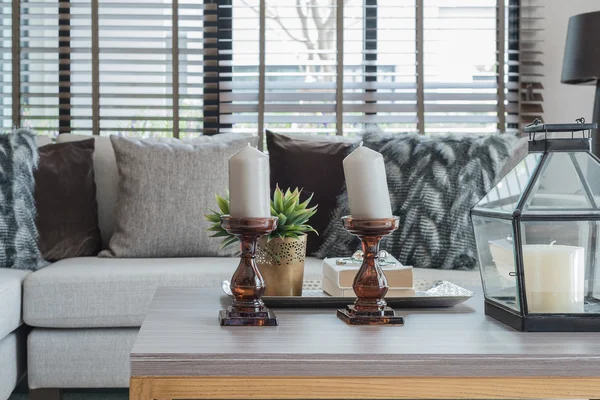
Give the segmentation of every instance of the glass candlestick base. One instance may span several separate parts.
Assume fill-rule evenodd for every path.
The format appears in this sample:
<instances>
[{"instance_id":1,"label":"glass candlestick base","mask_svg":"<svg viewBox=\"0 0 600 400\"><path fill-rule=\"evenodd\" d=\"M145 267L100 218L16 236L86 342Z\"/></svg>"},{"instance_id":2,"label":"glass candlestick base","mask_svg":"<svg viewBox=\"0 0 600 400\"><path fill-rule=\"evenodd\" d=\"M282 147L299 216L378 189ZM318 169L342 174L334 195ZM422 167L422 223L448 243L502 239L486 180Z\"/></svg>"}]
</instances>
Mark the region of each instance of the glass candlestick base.
<instances>
[{"instance_id":1,"label":"glass candlestick base","mask_svg":"<svg viewBox=\"0 0 600 400\"><path fill-rule=\"evenodd\" d=\"M255 259L256 248L258 239L276 229L277 217L253 218L233 218L225 214L221 219L222 226L228 232L238 237L241 244L241 250L240 263L232 278L231 285L231 290L234 298L232 306L219 312L219 321L222 326L277 326L278 322L275 314L265 306L261 299L266 287L264 280L258 269Z\"/></svg>"},{"instance_id":2,"label":"glass candlestick base","mask_svg":"<svg viewBox=\"0 0 600 400\"><path fill-rule=\"evenodd\" d=\"M404 317L396 315L395 310L386 305L383 309L372 312L366 311L357 311L354 305L349 305L344 309L338 309L337 314L338 318L350 325L404 325Z\"/></svg>"},{"instance_id":3,"label":"glass candlestick base","mask_svg":"<svg viewBox=\"0 0 600 400\"><path fill-rule=\"evenodd\" d=\"M278 326L278 321L275 313L266 307L264 307L260 310L247 312L238 310L233 307L228 307L228 308L219 312L219 321L222 326Z\"/></svg>"},{"instance_id":4,"label":"glass candlestick base","mask_svg":"<svg viewBox=\"0 0 600 400\"><path fill-rule=\"evenodd\" d=\"M353 288L357 298L354 304L337 311L337 317L350 325L404 325L404 318L397 315L393 309L388 307L384 297L388 290L388 283L379 261L379 244L382 237L390 234L399 228L399 218L395 216L388 218L353 218L349 215L342 218L345 230L361 239L363 252L363 261L353 283Z\"/></svg>"}]
</instances>

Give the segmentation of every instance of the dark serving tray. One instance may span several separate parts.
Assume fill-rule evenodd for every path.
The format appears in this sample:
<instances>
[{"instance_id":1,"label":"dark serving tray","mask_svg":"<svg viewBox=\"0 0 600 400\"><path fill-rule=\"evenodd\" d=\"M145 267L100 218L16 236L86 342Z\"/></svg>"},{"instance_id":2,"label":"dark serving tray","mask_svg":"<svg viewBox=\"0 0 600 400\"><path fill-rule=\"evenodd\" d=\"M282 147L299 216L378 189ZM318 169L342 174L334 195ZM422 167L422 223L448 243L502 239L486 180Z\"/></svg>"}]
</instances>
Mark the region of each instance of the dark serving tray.
<instances>
[{"instance_id":1,"label":"dark serving tray","mask_svg":"<svg viewBox=\"0 0 600 400\"><path fill-rule=\"evenodd\" d=\"M395 308L425 308L452 307L465 301L474 296L473 292L447 281L439 280L435 281L427 280L418 280L414 282L415 295L407 297L386 297L387 304ZM272 308L292 308L343 307L352 302L354 298L348 297L337 297L331 296L321 290L321 281L304 281L302 296L262 296L266 306ZM222 281L222 289L228 296L232 297L229 281Z\"/></svg>"}]
</instances>

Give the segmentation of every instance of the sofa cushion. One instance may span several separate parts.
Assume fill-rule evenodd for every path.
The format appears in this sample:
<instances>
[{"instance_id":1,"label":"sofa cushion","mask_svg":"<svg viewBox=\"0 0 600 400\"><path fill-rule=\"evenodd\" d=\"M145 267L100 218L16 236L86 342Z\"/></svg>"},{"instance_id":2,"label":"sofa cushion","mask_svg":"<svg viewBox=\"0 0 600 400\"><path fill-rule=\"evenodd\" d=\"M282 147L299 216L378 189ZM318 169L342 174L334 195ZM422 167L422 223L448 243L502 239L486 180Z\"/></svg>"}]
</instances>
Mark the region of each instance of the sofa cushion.
<instances>
[{"instance_id":1,"label":"sofa cushion","mask_svg":"<svg viewBox=\"0 0 600 400\"><path fill-rule=\"evenodd\" d=\"M24 282L24 320L29 325L39 327L59 328L110 327L140 327L157 285L178 286L219 287L222 281L230 279L239 261L237 258L182 258L160 259L122 259L84 257L61 260L29 276ZM305 279L321 279L321 261L313 258L308 258L306 264Z\"/></svg>"},{"instance_id":2,"label":"sofa cushion","mask_svg":"<svg viewBox=\"0 0 600 400\"><path fill-rule=\"evenodd\" d=\"M224 134L214 136L212 140L176 140L137 139L111 136L119 172L119 190L116 212L116 226L107 251L102 252L99 256L136 258L169 257L191 257L233 255L233 250L221 251L220 240L211 237L210 224L203 215L216 206L215 193L222 193L228 186L228 158L239 150L256 141L256 137Z\"/></svg>"},{"instance_id":3,"label":"sofa cushion","mask_svg":"<svg viewBox=\"0 0 600 400\"><path fill-rule=\"evenodd\" d=\"M39 149L40 160L38 168L34 173L36 181L35 198L37 209L36 223L39 234L39 246L44 258L49 261L84 256L96 256L103 248L98 223L98 214L93 164L94 140L90 139L82 142L61 143L44 146Z\"/></svg>"},{"instance_id":4,"label":"sofa cushion","mask_svg":"<svg viewBox=\"0 0 600 400\"><path fill-rule=\"evenodd\" d=\"M49 388L125 388L129 386L130 372L129 356L138 333L139 328L101 329L42 329L38 328L31 331L27 343L27 365L28 385L30 389ZM121 396L86 393L86 395L76 396L75 399L87 400L96 399L117 399Z\"/></svg>"},{"instance_id":5,"label":"sofa cushion","mask_svg":"<svg viewBox=\"0 0 600 400\"><path fill-rule=\"evenodd\" d=\"M8 334L20 326L22 322L21 314L22 304L22 283L26 276L30 274L30 271L26 270L10 269L0 268L0 339L5 337Z\"/></svg>"},{"instance_id":6,"label":"sofa cushion","mask_svg":"<svg viewBox=\"0 0 600 400\"><path fill-rule=\"evenodd\" d=\"M301 201L312 195L312 204L319 204L316 214L308 221L320 234L326 229L330 221L330 215L335 208L337 198L343 191L345 182L342 162L353 146L356 139L351 141L344 137L345 141L339 141L338 136L317 136L317 139L299 139L266 131L266 137L269 153L271 191L274 191L277 185L283 190L298 187L303 189ZM314 254L323 243L322 237L310 232L307 239L307 254Z\"/></svg>"},{"instance_id":7,"label":"sofa cushion","mask_svg":"<svg viewBox=\"0 0 600 400\"><path fill-rule=\"evenodd\" d=\"M496 134L486 135L428 135L406 134L401 135L372 131L363 136L364 146L383 154L393 214L399 216L401 229L382 239L381 246L404 264L420 268L455 269L474 269L477 265L477 254L469 211L498 181L500 172L510 155L517 138L511 135ZM344 193L339 199L330 224L323 234L324 242L317 255L322 256L350 254L360 246L358 238L349 235L339 222L341 217L349 214L348 194Z\"/></svg>"},{"instance_id":8,"label":"sofa cushion","mask_svg":"<svg viewBox=\"0 0 600 400\"><path fill-rule=\"evenodd\" d=\"M0 268L11 268L36 270L46 265L42 257L37 244L37 229L35 224L34 179L33 172L37 166L39 158L34 133L26 129L19 129L9 133L0 135Z\"/></svg>"},{"instance_id":9,"label":"sofa cushion","mask_svg":"<svg viewBox=\"0 0 600 400\"><path fill-rule=\"evenodd\" d=\"M93 136L95 140L95 147L93 159L94 165L94 176L96 185L99 226L104 246L106 248L113 233L115 222L115 210L117 198L118 182L118 174L114 151L109 137ZM58 143L86 140L91 138L91 136L66 134L60 134L57 139Z\"/></svg>"},{"instance_id":10,"label":"sofa cushion","mask_svg":"<svg viewBox=\"0 0 600 400\"><path fill-rule=\"evenodd\" d=\"M115 155L109 136L97 136L66 134L60 134L55 141L59 143L85 140L95 138L94 167L95 181L97 189L97 195L99 226L101 233L104 248L107 248L115 227L117 195L118 191L119 178ZM216 136L233 138L252 137L251 135L238 133L230 133ZM192 142L204 142L211 141L212 136L201 136L193 139L181 140ZM39 139L41 143L45 143L46 139Z\"/></svg>"},{"instance_id":11,"label":"sofa cushion","mask_svg":"<svg viewBox=\"0 0 600 400\"><path fill-rule=\"evenodd\" d=\"M0 399L8 399L16 386L24 375L26 367L26 329L21 329L16 332L10 334L6 337L0 339Z\"/></svg>"}]
</instances>

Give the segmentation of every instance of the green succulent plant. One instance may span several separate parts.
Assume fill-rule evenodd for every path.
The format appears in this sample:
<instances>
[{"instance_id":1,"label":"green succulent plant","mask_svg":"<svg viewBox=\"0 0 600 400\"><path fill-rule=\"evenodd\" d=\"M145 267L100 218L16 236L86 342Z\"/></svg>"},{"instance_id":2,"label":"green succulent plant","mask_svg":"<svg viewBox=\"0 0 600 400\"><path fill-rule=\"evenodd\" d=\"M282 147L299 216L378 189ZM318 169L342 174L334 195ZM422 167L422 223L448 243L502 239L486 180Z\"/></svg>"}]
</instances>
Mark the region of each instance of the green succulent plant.
<instances>
[{"instance_id":1,"label":"green succulent plant","mask_svg":"<svg viewBox=\"0 0 600 400\"><path fill-rule=\"evenodd\" d=\"M297 188L292 191L288 188L284 193L278 186L274 192L271 204L271 215L278 218L277 229L268 235L269 241L275 238L292 238L297 239L302 235L311 232L318 233L312 226L308 225L308 221L317 211L317 205L309 207L309 204L312 199L312 195L303 202L300 202L300 197L302 190ZM237 237L230 234L221 226L221 216L229 214L230 210L229 192L227 191L225 196L215 195L219 211L210 210L211 212L205 215L205 219L211 222L211 226L207 231L214 232L210 237L222 237L221 249L222 249L238 241Z\"/></svg>"}]
</instances>

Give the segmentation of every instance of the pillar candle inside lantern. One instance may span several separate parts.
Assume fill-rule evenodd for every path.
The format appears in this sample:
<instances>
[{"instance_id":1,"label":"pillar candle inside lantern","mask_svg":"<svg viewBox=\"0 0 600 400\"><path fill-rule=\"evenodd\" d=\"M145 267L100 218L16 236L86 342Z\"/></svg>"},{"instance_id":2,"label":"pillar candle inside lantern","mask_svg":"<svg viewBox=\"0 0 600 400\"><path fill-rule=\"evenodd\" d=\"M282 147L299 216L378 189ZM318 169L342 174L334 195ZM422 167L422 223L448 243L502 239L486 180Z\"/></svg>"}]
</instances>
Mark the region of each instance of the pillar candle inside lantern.
<instances>
[{"instance_id":1,"label":"pillar candle inside lantern","mask_svg":"<svg viewBox=\"0 0 600 400\"><path fill-rule=\"evenodd\" d=\"M523 256L527 304L530 313L584 313L585 263L584 265L585 250L582 246L548 245L523 245Z\"/></svg>"}]
</instances>

